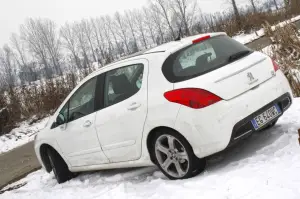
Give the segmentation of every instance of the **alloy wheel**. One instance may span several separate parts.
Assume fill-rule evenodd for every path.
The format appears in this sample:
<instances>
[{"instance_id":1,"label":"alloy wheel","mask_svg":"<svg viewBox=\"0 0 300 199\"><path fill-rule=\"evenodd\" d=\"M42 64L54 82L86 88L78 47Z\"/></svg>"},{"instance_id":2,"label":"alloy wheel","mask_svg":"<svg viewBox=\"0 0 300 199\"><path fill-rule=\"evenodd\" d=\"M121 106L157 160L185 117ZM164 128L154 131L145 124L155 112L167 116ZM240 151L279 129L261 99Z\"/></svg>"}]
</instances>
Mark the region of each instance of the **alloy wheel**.
<instances>
[{"instance_id":1,"label":"alloy wheel","mask_svg":"<svg viewBox=\"0 0 300 199\"><path fill-rule=\"evenodd\" d=\"M159 164L162 169L171 176L175 178L181 178L186 175L189 169L190 165L189 157L183 145L178 139L171 135L162 135L156 140L155 147L155 154Z\"/></svg>"}]
</instances>

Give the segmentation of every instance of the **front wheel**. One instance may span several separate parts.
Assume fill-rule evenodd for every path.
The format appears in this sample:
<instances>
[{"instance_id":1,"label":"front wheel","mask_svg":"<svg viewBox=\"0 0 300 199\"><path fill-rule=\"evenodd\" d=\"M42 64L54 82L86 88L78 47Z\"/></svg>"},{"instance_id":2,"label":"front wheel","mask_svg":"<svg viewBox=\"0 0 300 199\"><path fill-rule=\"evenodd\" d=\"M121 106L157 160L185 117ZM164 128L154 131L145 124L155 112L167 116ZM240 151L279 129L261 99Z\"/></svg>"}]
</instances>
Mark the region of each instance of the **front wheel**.
<instances>
[{"instance_id":1,"label":"front wheel","mask_svg":"<svg viewBox=\"0 0 300 199\"><path fill-rule=\"evenodd\" d=\"M201 172L205 169L206 164L205 159L198 159L194 154L192 148L185 138L179 134L175 132L166 129L165 132L157 133L153 141L152 153L155 158L156 163L159 168L169 179L174 180L181 179L185 179L193 177Z\"/></svg>"},{"instance_id":2,"label":"front wheel","mask_svg":"<svg viewBox=\"0 0 300 199\"><path fill-rule=\"evenodd\" d=\"M48 153L49 161L56 179L59 184L63 183L71 179L75 176L72 172L70 172L67 165L60 155L55 151L52 149L48 149Z\"/></svg>"}]
</instances>

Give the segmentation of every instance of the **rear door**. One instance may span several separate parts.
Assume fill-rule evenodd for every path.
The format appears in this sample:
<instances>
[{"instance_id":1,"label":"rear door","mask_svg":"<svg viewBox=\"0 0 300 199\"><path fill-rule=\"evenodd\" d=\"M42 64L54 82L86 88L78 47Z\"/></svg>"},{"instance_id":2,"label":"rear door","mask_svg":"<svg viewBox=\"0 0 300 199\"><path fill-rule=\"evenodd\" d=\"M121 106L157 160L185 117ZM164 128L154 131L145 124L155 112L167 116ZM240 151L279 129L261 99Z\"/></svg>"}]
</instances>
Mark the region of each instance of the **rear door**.
<instances>
[{"instance_id":1,"label":"rear door","mask_svg":"<svg viewBox=\"0 0 300 199\"><path fill-rule=\"evenodd\" d=\"M169 70L163 69L164 73L169 80L175 83L174 86L175 89L191 87L202 88L215 94L226 100L231 99L251 89L273 77L275 74L271 59L262 53L254 52L245 46L227 36L218 36L189 46L171 55L166 62L163 67L170 68Z\"/></svg>"},{"instance_id":2,"label":"rear door","mask_svg":"<svg viewBox=\"0 0 300 199\"><path fill-rule=\"evenodd\" d=\"M104 108L97 112L95 125L102 148L106 156L112 162L118 162L134 160L138 159L141 155L141 143L145 121L147 114L147 109L148 61L144 59L128 62L127 62L116 69L106 72L105 76L104 91Z\"/></svg>"}]
</instances>

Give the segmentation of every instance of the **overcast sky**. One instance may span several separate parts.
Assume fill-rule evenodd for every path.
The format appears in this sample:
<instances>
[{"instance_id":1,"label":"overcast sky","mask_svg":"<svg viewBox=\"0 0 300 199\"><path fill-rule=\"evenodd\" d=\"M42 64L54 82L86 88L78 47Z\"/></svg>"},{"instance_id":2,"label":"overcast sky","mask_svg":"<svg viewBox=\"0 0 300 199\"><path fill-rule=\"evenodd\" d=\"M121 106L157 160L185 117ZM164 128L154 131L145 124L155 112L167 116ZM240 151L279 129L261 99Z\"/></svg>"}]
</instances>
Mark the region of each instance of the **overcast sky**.
<instances>
[{"instance_id":1,"label":"overcast sky","mask_svg":"<svg viewBox=\"0 0 300 199\"><path fill-rule=\"evenodd\" d=\"M13 32L19 33L19 25L23 23L26 18L33 17L48 18L54 20L59 25L61 25L68 21L80 20L84 18L94 17L107 14L112 14L116 11L122 11L134 8L140 8L143 6L147 5L148 0L0 0L0 46L9 42L10 34ZM224 0L198 0L202 10L206 12L214 12L224 8Z\"/></svg>"}]
</instances>

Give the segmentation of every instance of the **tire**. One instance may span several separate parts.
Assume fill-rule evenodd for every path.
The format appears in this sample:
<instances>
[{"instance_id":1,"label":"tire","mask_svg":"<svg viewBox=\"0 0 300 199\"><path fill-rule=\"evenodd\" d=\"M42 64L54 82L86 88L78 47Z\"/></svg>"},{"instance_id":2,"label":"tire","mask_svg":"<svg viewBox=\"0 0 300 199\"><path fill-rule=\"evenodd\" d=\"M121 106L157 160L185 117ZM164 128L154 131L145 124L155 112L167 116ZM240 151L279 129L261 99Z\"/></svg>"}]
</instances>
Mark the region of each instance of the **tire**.
<instances>
[{"instance_id":1,"label":"tire","mask_svg":"<svg viewBox=\"0 0 300 199\"><path fill-rule=\"evenodd\" d=\"M206 159L199 159L195 156L192 148L185 138L176 132L168 129L165 129L160 132L156 133L152 141L152 147L151 156L154 157L155 162L159 168L165 176L172 180L187 179L195 176L202 172L205 168L206 164Z\"/></svg>"},{"instance_id":2,"label":"tire","mask_svg":"<svg viewBox=\"0 0 300 199\"><path fill-rule=\"evenodd\" d=\"M196 158L196 162L195 164L193 173L191 177L194 177L198 175L204 171L206 167L207 163L206 158L198 159L200 158L194 157Z\"/></svg>"},{"instance_id":3,"label":"tire","mask_svg":"<svg viewBox=\"0 0 300 199\"><path fill-rule=\"evenodd\" d=\"M59 184L63 183L67 181L68 181L74 177L74 173L70 172L67 165L60 155L54 150L52 149L48 149L47 153L49 158L49 161L56 179Z\"/></svg>"}]
</instances>

